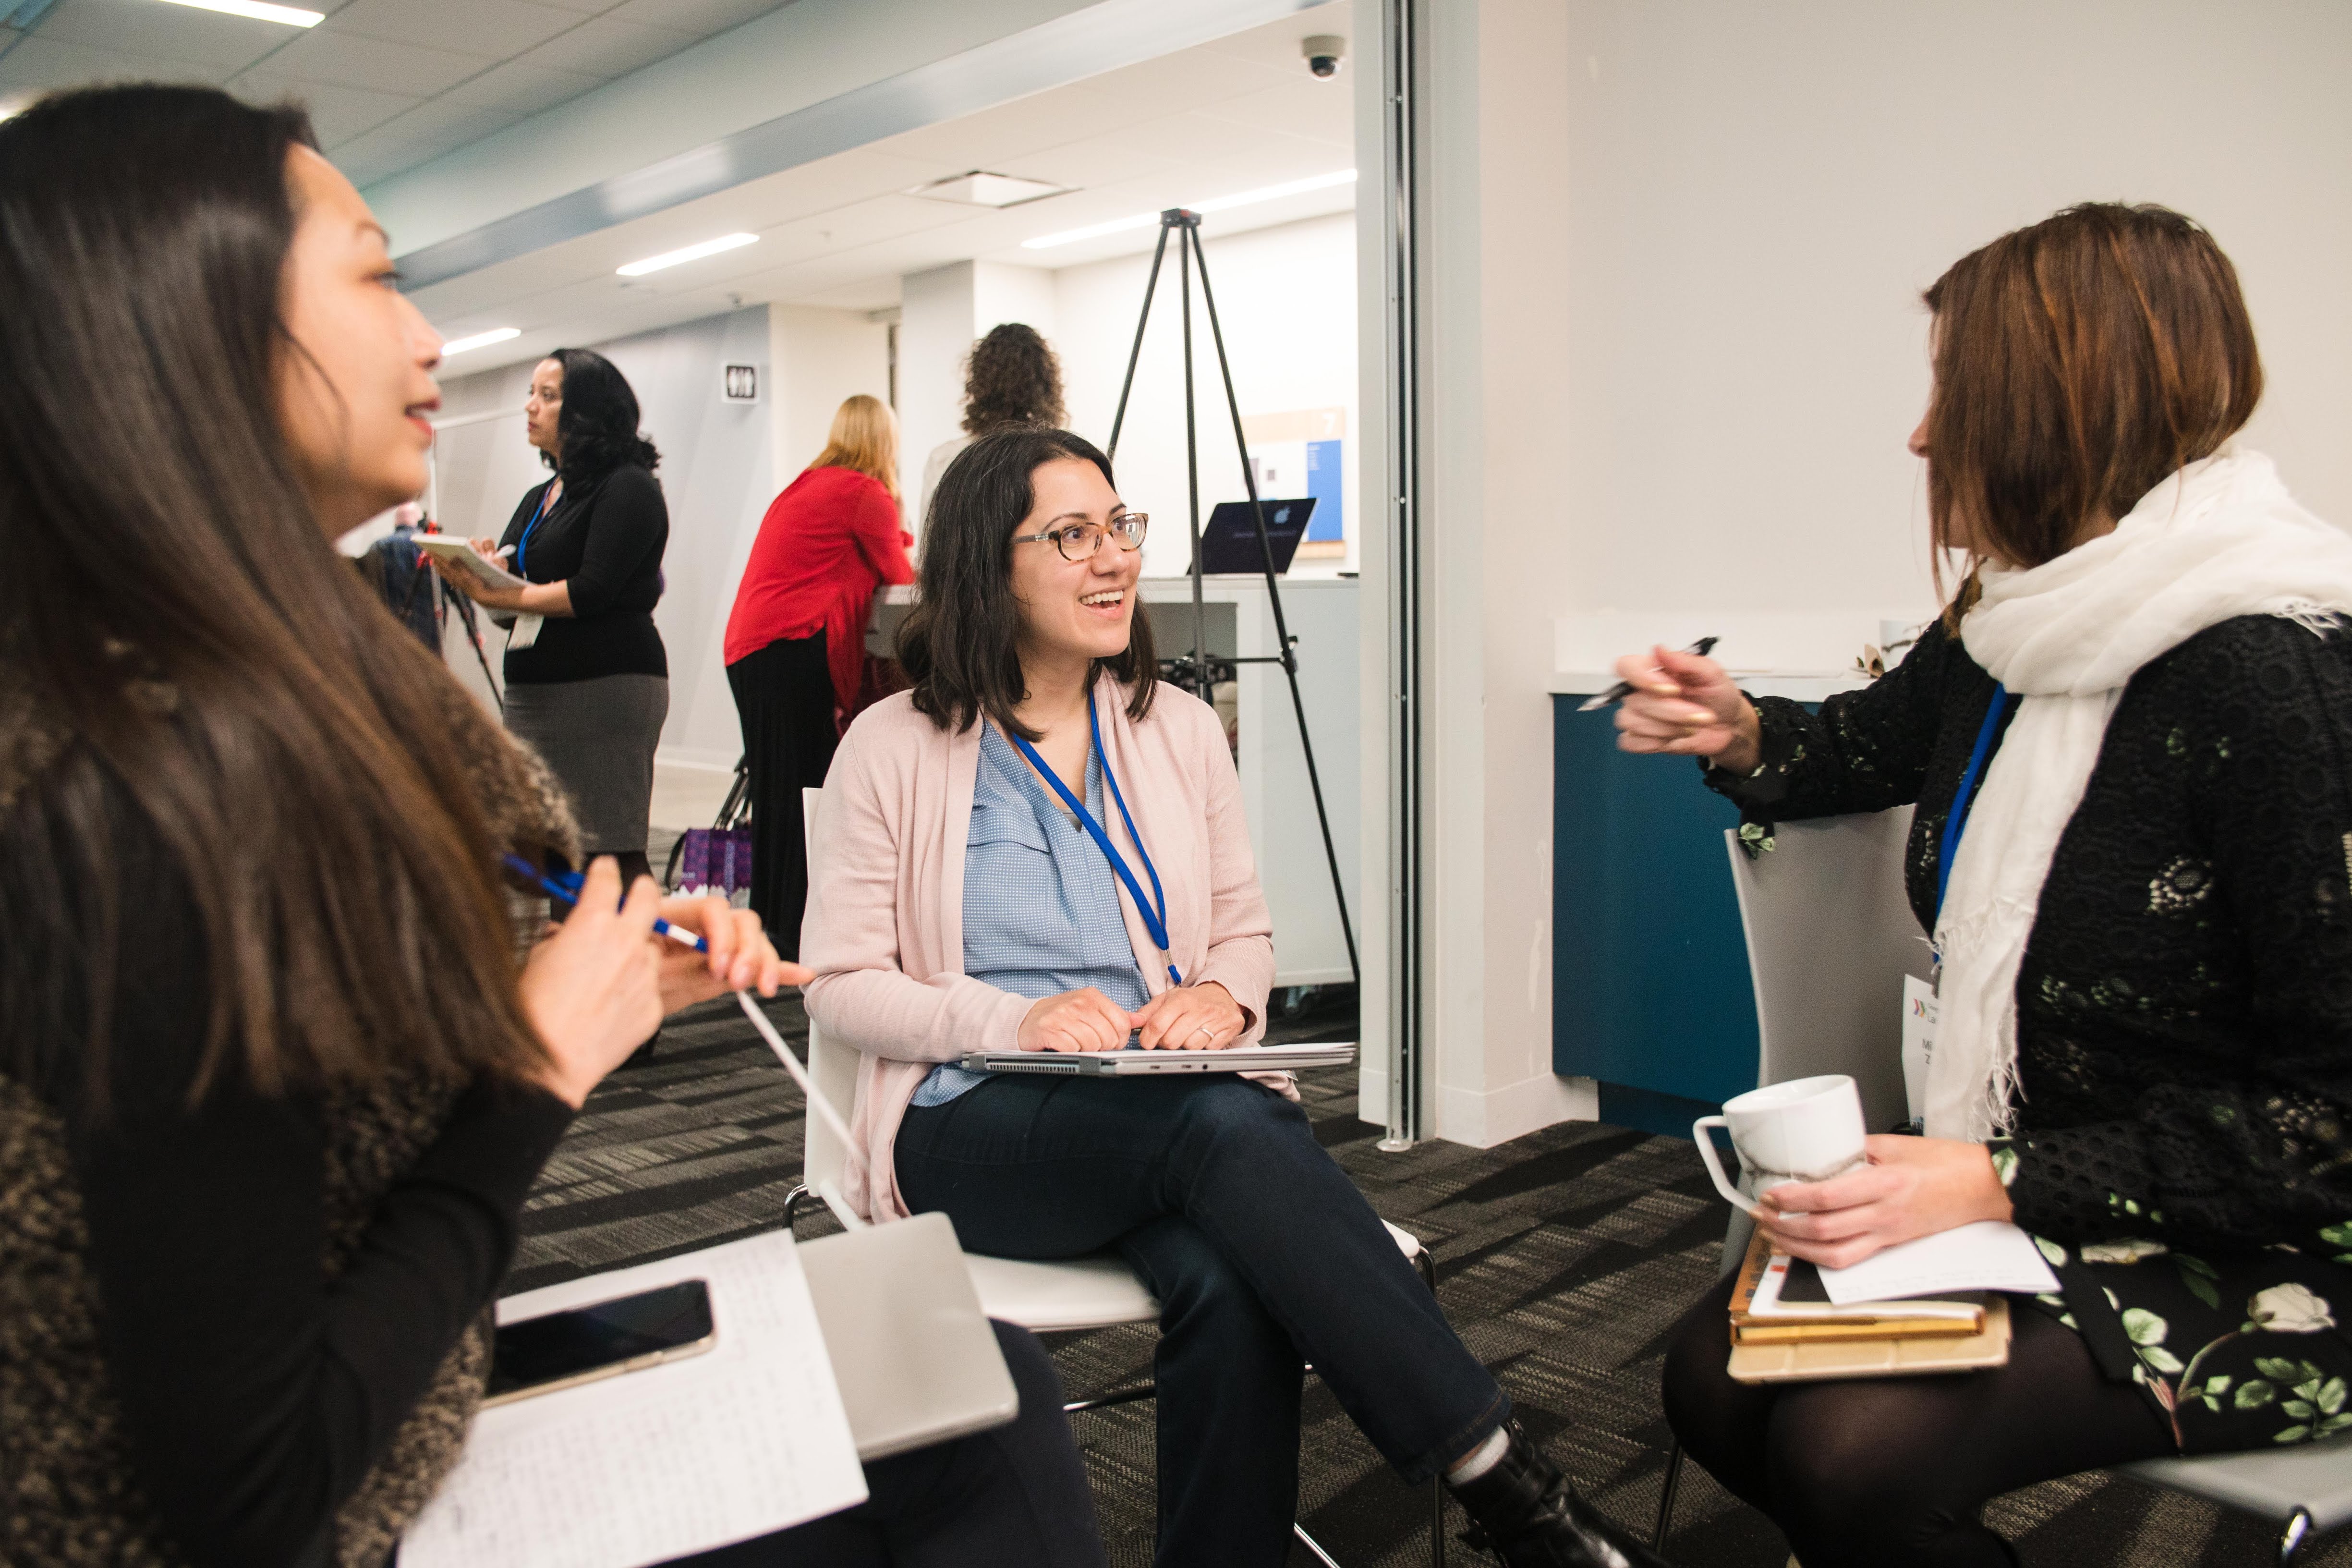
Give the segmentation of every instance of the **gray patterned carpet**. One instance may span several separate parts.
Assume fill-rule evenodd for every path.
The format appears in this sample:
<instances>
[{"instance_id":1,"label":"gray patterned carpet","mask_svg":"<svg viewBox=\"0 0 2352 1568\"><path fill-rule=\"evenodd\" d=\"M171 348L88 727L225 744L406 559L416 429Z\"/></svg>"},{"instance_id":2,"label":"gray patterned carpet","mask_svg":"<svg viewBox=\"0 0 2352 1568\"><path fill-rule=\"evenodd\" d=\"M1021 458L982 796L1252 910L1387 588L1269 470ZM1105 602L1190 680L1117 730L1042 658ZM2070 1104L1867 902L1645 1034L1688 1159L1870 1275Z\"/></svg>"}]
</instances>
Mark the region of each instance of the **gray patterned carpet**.
<instances>
[{"instance_id":1,"label":"gray patterned carpet","mask_svg":"<svg viewBox=\"0 0 2352 1568\"><path fill-rule=\"evenodd\" d=\"M1420 1236L1441 1259L1441 1297L1456 1328L1508 1389L1528 1427L1602 1509L1644 1528L1655 1511L1667 1436L1655 1396L1664 1335L1714 1275L1724 1215L1689 1143L1597 1124L1559 1125L1485 1152L1433 1142L1395 1156L1376 1151L1377 1130L1356 1120L1351 1074L1320 1074L1303 1088L1320 1139L1384 1216ZM619 1073L593 1097L529 1201L524 1245L507 1289L516 1291L771 1229L800 1170L803 1100L730 1002L673 1022L653 1063ZM2266 1527L2202 1503L2095 1474L1998 1499L1990 1521L2018 1543L2029 1568L2252 1568L2272 1561ZM1303 1521L1346 1568L1406 1568L1427 1562L1427 1494L1390 1476L1321 1386L1309 1382L1301 1475ZM1114 1564L1148 1568L1152 1524L1153 1435L1149 1404L1076 1416ZM1687 1468L1668 1554L1684 1568L1782 1568L1788 1551L1768 1521L1727 1496L1696 1467ZM1056 1338L1055 1355L1073 1395L1105 1391L1149 1372L1153 1334L1139 1327ZM1353 1013L1338 1009L1292 1019L1281 1038L1353 1038ZM2352 1568L2352 1530L2305 1552L2310 1568ZM779 1002L772 1013L788 1038L805 1034L797 1003ZM812 1237L831 1220L803 1222Z\"/></svg>"}]
</instances>

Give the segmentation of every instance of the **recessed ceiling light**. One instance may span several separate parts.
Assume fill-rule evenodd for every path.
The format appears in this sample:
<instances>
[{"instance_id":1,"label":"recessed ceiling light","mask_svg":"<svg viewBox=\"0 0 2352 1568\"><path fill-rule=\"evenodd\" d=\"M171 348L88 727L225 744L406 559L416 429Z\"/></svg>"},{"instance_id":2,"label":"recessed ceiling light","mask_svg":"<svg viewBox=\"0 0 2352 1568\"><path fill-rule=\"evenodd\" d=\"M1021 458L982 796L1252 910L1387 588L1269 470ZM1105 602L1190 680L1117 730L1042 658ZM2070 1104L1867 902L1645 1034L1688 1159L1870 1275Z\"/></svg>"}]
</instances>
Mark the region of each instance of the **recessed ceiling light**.
<instances>
[{"instance_id":1,"label":"recessed ceiling light","mask_svg":"<svg viewBox=\"0 0 2352 1568\"><path fill-rule=\"evenodd\" d=\"M624 265L616 269L620 276L637 277L756 243L759 236L749 233L735 233Z\"/></svg>"},{"instance_id":2,"label":"recessed ceiling light","mask_svg":"<svg viewBox=\"0 0 2352 1568\"><path fill-rule=\"evenodd\" d=\"M521 335L519 329L506 327L488 331L444 342L441 358L445 359L477 349L512 340Z\"/></svg>"},{"instance_id":3,"label":"recessed ceiling light","mask_svg":"<svg viewBox=\"0 0 2352 1568\"><path fill-rule=\"evenodd\" d=\"M934 199L1002 209L1062 194L1071 188L1048 183L974 170L911 188L907 194Z\"/></svg>"},{"instance_id":4,"label":"recessed ceiling light","mask_svg":"<svg viewBox=\"0 0 2352 1568\"><path fill-rule=\"evenodd\" d=\"M164 0L165 3L304 28L313 27L324 19L323 13L286 5L264 3L260 0Z\"/></svg>"},{"instance_id":5,"label":"recessed ceiling light","mask_svg":"<svg viewBox=\"0 0 2352 1568\"><path fill-rule=\"evenodd\" d=\"M1202 214L1223 211L1291 195L1352 183L1359 177L1356 170L1349 169L1187 205L1192 211ZM1024 240L1024 248L1042 249L1154 225L1160 220L1159 213L1146 213Z\"/></svg>"}]
</instances>

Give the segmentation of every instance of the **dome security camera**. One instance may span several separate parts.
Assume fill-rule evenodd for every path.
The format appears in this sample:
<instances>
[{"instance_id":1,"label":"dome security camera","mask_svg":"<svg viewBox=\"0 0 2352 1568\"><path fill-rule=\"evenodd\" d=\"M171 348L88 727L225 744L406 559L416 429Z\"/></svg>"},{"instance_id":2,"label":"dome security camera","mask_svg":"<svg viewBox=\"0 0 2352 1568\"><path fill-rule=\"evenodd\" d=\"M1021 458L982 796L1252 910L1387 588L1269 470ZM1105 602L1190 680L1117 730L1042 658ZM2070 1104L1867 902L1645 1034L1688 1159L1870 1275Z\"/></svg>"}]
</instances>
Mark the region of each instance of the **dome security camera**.
<instances>
[{"instance_id":1,"label":"dome security camera","mask_svg":"<svg viewBox=\"0 0 2352 1568\"><path fill-rule=\"evenodd\" d=\"M1302 53L1312 74L1319 79L1328 79L1339 75L1346 51L1347 39L1339 36L1319 35L1307 37L1302 42Z\"/></svg>"}]
</instances>

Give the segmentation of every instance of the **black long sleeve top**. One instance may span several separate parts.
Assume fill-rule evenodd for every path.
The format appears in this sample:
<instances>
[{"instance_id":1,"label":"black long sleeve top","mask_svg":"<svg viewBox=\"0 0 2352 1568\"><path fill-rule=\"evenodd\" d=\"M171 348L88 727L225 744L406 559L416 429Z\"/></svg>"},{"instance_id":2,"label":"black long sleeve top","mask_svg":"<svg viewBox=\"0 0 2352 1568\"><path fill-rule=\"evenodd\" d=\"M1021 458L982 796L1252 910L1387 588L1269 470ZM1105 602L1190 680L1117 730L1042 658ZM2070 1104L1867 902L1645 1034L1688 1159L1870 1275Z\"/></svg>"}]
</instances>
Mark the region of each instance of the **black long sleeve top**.
<instances>
[{"instance_id":1,"label":"black long sleeve top","mask_svg":"<svg viewBox=\"0 0 2352 1568\"><path fill-rule=\"evenodd\" d=\"M2019 1101L2011 1195L2021 1226L2075 1243L2153 1236L2218 1251L2290 1242L2323 1257L2340 1252L2352 1208L2352 634L2317 634L2287 619L2252 616L2215 626L2141 668L2122 695L2083 800L2062 837L2042 891L2018 984ZM1960 775L1994 693L1994 680L1937 625L1903 664L1867 689L1830 698L1816 713L1780 699L1757 699L1764 761L1748 778L1709 769L1706 781L1754 823L1917 805L1905 867L1910 900L1924 929L1932 924L1940 839Z\"/></svg>"},{"instance_id":2,"label":"black long sleeve top","mask_svg":"<svg viewBox=\"0 0 2352 1568\"><path fill-rule=\"evenodd\" d=\"M663 592L662 563L670 525L662 487L649 471L634 464L619 467L598 480L567 488L547 516L533 522L551 479L526 492L500 539L503 546L520 546L514 569L532 584L569 583L572 615L547 617L532 647L508 650L503 667L508 681L530 684L583 680L620 674L667 675L666 651L652 615Z\"/></svg>"},{"instance_id":3,"label":"black long sleeve top","mask_svg":"<svg viewBox=\"0 0 2352 1568\"><path fill-rule=\"evenodd\" d=\"M260 1095L232 1076L189 1108L210 1000L206 961L190 891L141 813L118 809L123 952L136 956L114 1000L104 1105L88 1094L77 1030L36 1050L49 1069L31 1087L64 1116L88 1233L87 1263L99 1289L100 1337L143 1494L167 1532L194 1568L326 1563L334 1512L359 1487L466 1328L489 1305L514 1251L523 1195L569 1123L569 1109L545 1091L479 1084L460 1094L436 1142L383 1194L349 1265L331 1278L325 1265L330 1124L338 1101L325 1094ZM9 942L49 942L75 995L80 954L38 929L10 931Z\"/></svg>"}]
</instances>

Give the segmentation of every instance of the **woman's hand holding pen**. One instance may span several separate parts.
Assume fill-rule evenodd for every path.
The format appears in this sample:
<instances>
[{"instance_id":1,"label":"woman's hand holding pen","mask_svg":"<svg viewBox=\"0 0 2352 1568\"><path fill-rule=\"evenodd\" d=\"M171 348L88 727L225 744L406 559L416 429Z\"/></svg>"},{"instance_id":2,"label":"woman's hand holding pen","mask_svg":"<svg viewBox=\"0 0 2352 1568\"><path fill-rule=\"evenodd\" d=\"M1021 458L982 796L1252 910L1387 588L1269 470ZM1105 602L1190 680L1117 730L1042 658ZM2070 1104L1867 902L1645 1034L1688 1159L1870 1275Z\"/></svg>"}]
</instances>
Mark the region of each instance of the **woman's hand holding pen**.
<instances>
[{"instance_id":1,"label":"woman's hand holding pen","mask_svg":"<svg viewBox=\"0 0 2352 1568\"><path fill-rule=\"evenodd\" d=\"M578 908L529 953L519 982L525 1011L550 1058L541 1082L576 1110L596 1085L656 1030L664 1015L662 946L677 947L653 931L660 899L651 879L640 879L624 902L617 864L608 857L593 860L585 875ZM688 952L699 964L702 954Z\"/></svg>"},{"instance_id":2,"label":"woman's hand holding pen","mask_svg":"<svg viewBox=\"0 0 2352 1568\"><path fill-rule=\"evenodd\" d=\"M1755 710L1717 661L1707 657L1658 647L1646 655L1629 655L1617 660L1616 674L1633 689L1621 701L1616 717L1620 748L1627 752L1686 754L1709 759L1715 766L1743 774L1753 771L1761 761L1759 726Z\"/></svg>"},{"instance_id":3,"label":"woman's hand holding pen","mask_svg":"<svg viewBox=\"0 0 2352 1568\"><path fill-rule=\"evenodd\" d=\"M656 912L672 926L701 935L709 951L706 955L678 942L654 939L660 949L660 983L665 1014L737 990L756 990L762 997L772 997L781 985L804 985L813 976L813 971L778 956L755 911L733 909L724 899L679 897L661 900Z\"/></svg>"},{"instance_id":4,"label":"woman's hand holding pen","mask_svg":"<svg viewBox=\"0 0 2352 1568\"><path fill-rule=\"evenodd\" d=\"M1160 994L1129 1016L1131 1025L1139 1033L1139 1044L1145 1049L1220 1049L1236 1042L1248 1024L1247 1015L1224 987L1213 981L1198 984L1172 987Z\"/></svg>"}]
</instances>

